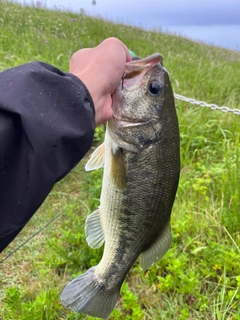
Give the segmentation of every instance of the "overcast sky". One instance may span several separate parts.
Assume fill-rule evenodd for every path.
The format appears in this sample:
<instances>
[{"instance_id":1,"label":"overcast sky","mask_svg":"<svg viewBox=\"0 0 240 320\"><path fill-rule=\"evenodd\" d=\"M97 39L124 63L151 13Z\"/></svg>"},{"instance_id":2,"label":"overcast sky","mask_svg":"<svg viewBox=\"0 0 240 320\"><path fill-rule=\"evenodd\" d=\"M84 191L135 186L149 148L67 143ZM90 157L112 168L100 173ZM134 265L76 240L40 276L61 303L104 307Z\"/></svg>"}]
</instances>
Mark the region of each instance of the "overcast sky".
<instances>
[{"instance_id":1,"label":"overcast sky","mask_svg":"<svg viewBox=\"0 0 240 320\"><path fill-rule=\"evenodd\" d=\"M56 6L61 9L66 9L78 12L82 7L88 15L101 15L103 18L118 22L139 26L143 28L160 28L164 31L168 31L192 38L191 39L204 41L204 42L240 51L240 0L137 0L96 0L96 6L92 5L93 0L42 0L41 2L46 6L52 8ZM24 0L25 4L30 0ZM22 3L23 0L16 0ZM35 1L31 0L31 3Z\"/></svg>"}]
</instances>

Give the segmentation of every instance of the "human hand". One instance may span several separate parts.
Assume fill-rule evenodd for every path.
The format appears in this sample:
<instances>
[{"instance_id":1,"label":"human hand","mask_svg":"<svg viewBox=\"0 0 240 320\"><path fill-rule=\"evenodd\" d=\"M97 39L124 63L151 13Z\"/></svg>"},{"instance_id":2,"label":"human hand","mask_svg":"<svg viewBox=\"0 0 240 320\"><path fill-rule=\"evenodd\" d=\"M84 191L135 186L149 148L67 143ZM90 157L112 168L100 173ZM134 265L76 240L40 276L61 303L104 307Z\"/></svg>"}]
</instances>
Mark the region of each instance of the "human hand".
<instances>
[{"instance_id":1,"label":"human hand","mask_svg":"<svg viewBox=\"0 0 240 320\"><path fill-rule=\"evenodd\" d=\"M124 73L126 63L132 60L131 56L128 49L121 41L116 38L109 38L101 42L96 48L88 48L77 51L72 57L70 61L70 73L74 74L81 79L88 89L93 99L95 110L95 120L97 126L109 120L112 115L112 111L111 107L112 103L112 94L120 82Z\"/></svg>"}]
</instances>

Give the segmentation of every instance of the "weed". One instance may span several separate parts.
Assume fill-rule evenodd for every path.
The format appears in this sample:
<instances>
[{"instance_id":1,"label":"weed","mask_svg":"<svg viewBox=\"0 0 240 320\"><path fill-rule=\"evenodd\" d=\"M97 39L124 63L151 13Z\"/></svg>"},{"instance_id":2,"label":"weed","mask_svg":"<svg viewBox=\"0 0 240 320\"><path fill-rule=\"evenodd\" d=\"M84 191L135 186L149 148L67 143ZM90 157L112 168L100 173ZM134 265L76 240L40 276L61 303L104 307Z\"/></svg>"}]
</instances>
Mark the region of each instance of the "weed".
<instances>
[{"instance_id":1,"label":"weed","mask_svg":"<svg viewBox=\"0 0 240 320\"><path fill-rule=\"evenodd\" d=\"M181 135L181 177L171 221L173 240L172 247L165 256L145 273L141 269L137 261L129 273L121 291L121 297L109 319L128 319L145 320L149 319L224 320L240 320L240 201L240 141L239 116L213 111L176 101ZM42 8L22 7L13 3L0 1L0 70L34 60L40 60L54 65L67 72L71 54L80 48L98 45L105 37L114 36L119 38L138 55L143 57L156 52L161 52L170 75L174 91L181 94L201 100L240 109L239 74L240 53L209 46L171 35L107 22L101 19L94 19L85 15L59 11L50 11ZM100 261L103 250L93 250L87 246L84 233L84 223L87 215L98 207L101 188L102 171L84 172L85 159L72 172L55 186L48 198L21 233L5 251L3 256L15 248L58 213L62 212L61 217L39 234L18 251L1 266L0 275L0 318L5 320L50 319L80 320L93 318L69 311L60 304L59 295L66 283ZM94 147L102 142L105 128L96 129Z\"/></svg>"}]
</instances>

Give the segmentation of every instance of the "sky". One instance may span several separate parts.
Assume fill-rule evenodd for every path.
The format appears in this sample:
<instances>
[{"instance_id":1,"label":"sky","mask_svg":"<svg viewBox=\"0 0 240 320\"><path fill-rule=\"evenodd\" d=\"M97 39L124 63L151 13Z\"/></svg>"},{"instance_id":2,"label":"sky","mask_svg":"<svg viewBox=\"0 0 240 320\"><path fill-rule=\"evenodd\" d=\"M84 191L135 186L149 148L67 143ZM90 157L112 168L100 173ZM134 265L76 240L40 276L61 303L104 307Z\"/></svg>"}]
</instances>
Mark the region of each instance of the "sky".
<instances>
[{"instance_id":1,"label":"sky","mask_svg":"<svg viewBox=\"0 0 240 320\"><path fill-rule=\"evenodd\" d=\"M79 12L81 8L89 15L97 16L99 15L103 18L113 21L138 26L145 29L149 29L154 28L187 37L193 40L202 41L206 43L231 49L240 51L240 0L96 0L94 5L92 0L40 0L44 6L51 8L58 7L56 8L70 10L74 12ZM33 3L38 0L17 0L17 2Z\"/></svg>"}]
</instances>

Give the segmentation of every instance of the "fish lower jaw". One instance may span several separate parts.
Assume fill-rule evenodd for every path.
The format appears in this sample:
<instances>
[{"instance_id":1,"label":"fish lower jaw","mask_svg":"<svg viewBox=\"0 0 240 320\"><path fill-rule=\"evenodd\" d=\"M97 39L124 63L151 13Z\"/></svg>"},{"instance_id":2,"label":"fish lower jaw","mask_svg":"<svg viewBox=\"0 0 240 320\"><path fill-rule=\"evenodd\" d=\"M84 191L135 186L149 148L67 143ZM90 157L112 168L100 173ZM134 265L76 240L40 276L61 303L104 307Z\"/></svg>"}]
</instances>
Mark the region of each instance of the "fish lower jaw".
<instances>
[{"instance_id":1,"label":"fish lower jaw","mask_svg":"<svg viewBox=\"0 0 240 320\"><path fill-rule=\"evenodd\" d=\"M119 117L115 115L112 116L114 117L112 117L116 126L119 127L137 126L142 125L147 123L148 122L141 119L137 119L135 118L133 119L129 117Z\"/></svg>"}]
</instances>

